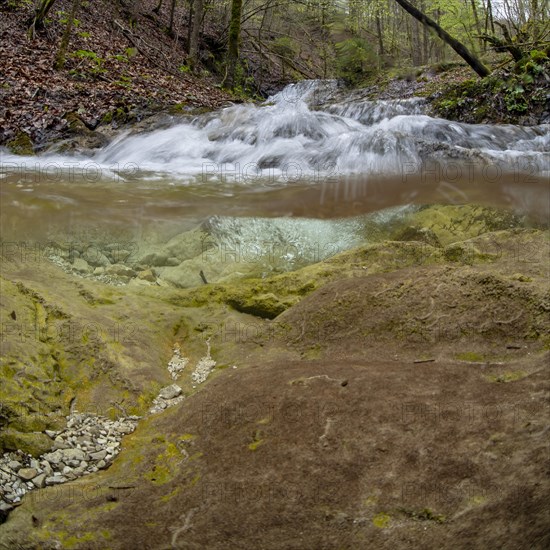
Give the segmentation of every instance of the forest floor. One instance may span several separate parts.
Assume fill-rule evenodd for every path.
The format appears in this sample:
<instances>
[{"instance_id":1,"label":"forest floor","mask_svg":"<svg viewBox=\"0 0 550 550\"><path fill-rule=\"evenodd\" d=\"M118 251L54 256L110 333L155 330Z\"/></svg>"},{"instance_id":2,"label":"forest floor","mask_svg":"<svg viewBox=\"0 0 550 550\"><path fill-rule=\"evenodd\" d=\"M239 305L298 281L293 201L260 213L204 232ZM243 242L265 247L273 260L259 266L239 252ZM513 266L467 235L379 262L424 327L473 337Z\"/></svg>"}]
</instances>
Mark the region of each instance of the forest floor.
<instances>
[{"instance_id":1,"label":"forest floor","mask_svg":"<svg viewBox=\"0 0 550 550\"><path fill-rule=\"evenodd\" d=\"M58 16L54 16L44 32L29 40L25 22L30 14L29 8L12 10L0 3L0 145L12 143L21 152L28 152L29 148L83 131L95 129L100 124L120 125L139 121L145 116L164 110L182 113L218 108L234 97L220 89L212 77L204 74L197 76L190 74L185 64L186 56L180 43L161 30L164 22L153 16L140 18L138 31L132 28L116 3L83 3L78 18L78 27L74 29L64 70L56 71L54 65L59 39L63 29ZM60 1L57 7L68 9L68 2Z\"/></svg>"}]
</instances>

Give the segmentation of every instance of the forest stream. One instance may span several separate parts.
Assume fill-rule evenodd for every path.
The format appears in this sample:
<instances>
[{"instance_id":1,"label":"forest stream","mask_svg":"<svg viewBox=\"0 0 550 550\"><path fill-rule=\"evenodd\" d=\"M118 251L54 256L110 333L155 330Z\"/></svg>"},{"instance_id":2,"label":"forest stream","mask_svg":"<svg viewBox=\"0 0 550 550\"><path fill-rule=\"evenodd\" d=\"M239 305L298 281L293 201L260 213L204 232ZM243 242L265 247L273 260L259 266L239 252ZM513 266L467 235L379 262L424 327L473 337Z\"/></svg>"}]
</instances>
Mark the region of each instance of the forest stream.
<instances>
[{"instance_id":1,"label":"forest stream","mask_svg":"<svg viewBox=\"0 0 550 550\"><path fill-rule=\"evenodd\" d=\"M36 157L0 152L2 387L0 391L1 507L0 548L327 548L446 547L488 525L476 547L505 547L509 540L524 542L523 526L530 525L529 548L544 548L546 490L544 485L546 405L541 387L548 365L548 306L550 187L550 127L458 123L427 116L423 99L368 101L331 79L293 83L261 104L240 104L197 116L167 117L123 131L102 149L69 154L60 141ZM426 402L437 418L420 414ZM284 535L276 525L284 517Z\"/></svg>"}]
</instances>

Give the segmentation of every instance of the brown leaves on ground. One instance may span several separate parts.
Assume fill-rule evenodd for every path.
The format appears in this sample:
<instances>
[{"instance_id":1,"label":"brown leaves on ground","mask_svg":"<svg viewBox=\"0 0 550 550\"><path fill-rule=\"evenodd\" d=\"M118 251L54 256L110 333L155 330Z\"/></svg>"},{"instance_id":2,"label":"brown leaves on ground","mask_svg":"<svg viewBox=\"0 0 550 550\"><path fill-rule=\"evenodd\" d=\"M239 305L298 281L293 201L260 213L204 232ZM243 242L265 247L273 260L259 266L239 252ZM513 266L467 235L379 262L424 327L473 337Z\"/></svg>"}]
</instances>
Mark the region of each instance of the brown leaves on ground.
<instances>
[{"instance_id":1,"label":"brown leaves on ground","mask_svg":"<svg viewBox=\"0 0 550 550\"><path fill-rule=\"evenodd\" d=\"M76 112L88 127L95 128L107 113L135 111L138 117L173 106L217 108L230 98L208 77L196 77L179 69L185 65L186 56L181 38L168 36L160 19L146 16L154 6L144 0L136 27L131 27L125 14L117 3L83 2L75 25L67 54L65 68L60 71L53 70L55 59L70 4L70 0L59 0L52 11L46 29L33 40L29 40L25 23L31 13L28 7L11 10L4 6L0 20L0 146L22 132L30 136L35 144L62 137L68 131L68 122L63 118L67 113Z\"/></svg>"}]
</instances>

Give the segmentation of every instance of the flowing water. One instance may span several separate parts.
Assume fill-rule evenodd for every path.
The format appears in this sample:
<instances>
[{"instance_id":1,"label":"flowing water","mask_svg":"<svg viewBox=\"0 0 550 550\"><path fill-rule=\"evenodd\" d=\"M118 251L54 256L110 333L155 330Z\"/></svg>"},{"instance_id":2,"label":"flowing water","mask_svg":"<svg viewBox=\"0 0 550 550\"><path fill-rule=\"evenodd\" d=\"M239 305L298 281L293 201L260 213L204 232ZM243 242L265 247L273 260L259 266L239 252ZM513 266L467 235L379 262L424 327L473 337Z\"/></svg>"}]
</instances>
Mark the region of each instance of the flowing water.
<instances>
[{"instance_id":1,"label":"flowing water","mask_svg":"<svg viewBox=\"0 0 550 550\"><path fill-rule=\"evenodd\" d=\"M405 216L415 205L435 203L454 204L474 203L511 209L538 223L547 223L550 211L550 126L467 125L426 116L423 99L370 102L341 89L336 81L304 81L284 89L261 105L238 105L194 118L175 119L160 130L123 132L105 148L87 154L69 155L52 152L36 157L22 157L0 152L1 226L3 243L37 243L65 268L92 245L112 263L122 261L113 257L112 249L120 248L137 263L171 270L221 245L230 256L262 257L261 274L299 267L364 242L371 234ZM91 269L108 264L90 261ZM67 243L79 243L67 253ZM196 270L197 261L188 268Z\"/></svg>"}]
</instances>

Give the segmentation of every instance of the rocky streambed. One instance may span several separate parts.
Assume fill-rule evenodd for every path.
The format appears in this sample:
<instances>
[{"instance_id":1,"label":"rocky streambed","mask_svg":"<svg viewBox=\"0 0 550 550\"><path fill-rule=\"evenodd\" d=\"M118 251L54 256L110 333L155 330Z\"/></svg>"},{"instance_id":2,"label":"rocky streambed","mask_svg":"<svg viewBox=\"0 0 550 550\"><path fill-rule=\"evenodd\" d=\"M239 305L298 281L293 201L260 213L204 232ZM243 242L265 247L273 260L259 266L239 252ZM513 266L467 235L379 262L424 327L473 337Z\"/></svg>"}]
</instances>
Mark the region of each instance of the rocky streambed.
<instances>
[{"instance_id":1,"label":"rocky streambed","mask_svg":"<svg viewBox=\"0 0 550 550\"><path fill-rule=\"evenodd\" d=\"M0 460L0 511L4 516L21 502L22 497L31 490L64 483L109 467L114 459L120 451L123 436L134 431L140 417L134 416L113 420L90 414L74 413L66 417L66 428L60 432L48 430L44 433L52 440L52 451L44 454L36 458L21 451L4 453Z\"/></svg>"},{"instance_id":2,"label":"rocky streambed","mask_svg":"<svg viewBox=\"0 0 550 550\"><path fill-rule=\"evenodd\" d=\"M67 416L65 428L61 431L45 430L45 434L51 441L51 451L35 457L20 450L4 453L0 460L0 511L2 522L6 519L10 511L20 504L23 496L33 490L65 483L109 467L121 449L122 438L134 431L141 417L132 415L111 420L105 417L88 413L74 412ZM161 389L158 395L153 401L149 414L156 414L176 405L185 399L181 387L176 384L172 384ZM210 343L207 341L207 354L200 359L191 375L193 382L199 384L204 382L217 363L210 356ZM179 345L175 345L173 355L167 366L172 379L177 380L189 362L188 358L182 356Z\"/></svg>"}]
</instances>

